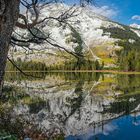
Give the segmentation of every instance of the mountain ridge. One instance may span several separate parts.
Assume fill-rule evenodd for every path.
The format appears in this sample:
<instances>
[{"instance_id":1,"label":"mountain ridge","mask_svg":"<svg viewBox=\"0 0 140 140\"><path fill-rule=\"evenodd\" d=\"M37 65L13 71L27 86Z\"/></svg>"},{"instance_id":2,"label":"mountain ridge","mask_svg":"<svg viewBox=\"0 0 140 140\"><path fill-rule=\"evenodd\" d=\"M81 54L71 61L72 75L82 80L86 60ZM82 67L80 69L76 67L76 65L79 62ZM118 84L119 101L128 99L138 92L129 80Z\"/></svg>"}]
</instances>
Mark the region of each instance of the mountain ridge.
<instances>
[{"instance_id":1,"label":"mountain ridge","mask_svg":"<svg viewBox=\"0 0 140 140\"><path fill-rule=\"evenodd\" d=\"M119 51L124 48L118 43L122 38L120 40L121 33L123 32L126 37L128 33L128 37L129 37L129 33L136 34L136 38L140 38L140 30L136 28L128 26L118 23L98 14L94 13L91 7L84 7L86 8L78 7L74 7L73 11L74 10L79 13L77 16L71 17L69 21L67 21L74 29L74 33L73 32L69 26L59 22L55 20L50 20L40 24L38 27L40 29L46 34L50 34L51 37L55 40L54 42L65 48L70 51L75 51L76 49L74 48L83 47L81 49L85 55L86 58L91 60L94 61L98 59L99 63L105 62L105 67L116 67L117 65L117 61L118 57L115 51ZM41 44L43 45L38 44L40 45L31 44L29 48L36 49L41 49L43 50L40 54L39 51L29 51L25 53L24 49L18 48L16 51L12 49L10 54L12 54L14 59L21 58L24 62L24 60L29 61L29 60L42 61L49 65L53 65L56 63L61 63L59 64L65 63L63 62L68 60L62 60L65 58L58 58L58 56L62 56L62 54L67 56L63 51L64 50L57 49L50 45L46 43ZM55 5L50 5L41 9L40 12L40 19L42 19L46 17L46 16L51 17L51 16L58 17L62 12L67 11L70 7L70 6L62 4L53 4ZM129 43L132 44L137 41L130 35L133 38L127 38ZM114 31L120 30L118 32L118 36L114 37L112 32L111 29ZM82 43L80 44L79 45L78 38L79 40L81 36ZM74 34L79 34L80 37L78 37ZM53 60L52 61L48 63L48 62L51 58ZM22 32L17 29L17 32ZM28 34L23 32L25 35L26 36ZM48 55L49 54L53 54L54 56ZM36 60L37 58L37 54L38 56L38 60ZM68 57L73 57L71 56L68 55ZM57 57L55 57L56 54Z\"/></svg>"}]
</instances>

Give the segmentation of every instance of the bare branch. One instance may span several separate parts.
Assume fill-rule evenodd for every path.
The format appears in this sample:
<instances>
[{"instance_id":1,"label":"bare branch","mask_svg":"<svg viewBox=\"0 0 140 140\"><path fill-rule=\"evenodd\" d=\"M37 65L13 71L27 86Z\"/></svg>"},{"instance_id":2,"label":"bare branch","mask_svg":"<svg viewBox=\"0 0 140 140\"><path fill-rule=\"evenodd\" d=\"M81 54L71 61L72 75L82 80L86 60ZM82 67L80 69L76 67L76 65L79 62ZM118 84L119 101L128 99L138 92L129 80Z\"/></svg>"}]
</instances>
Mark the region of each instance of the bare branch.
<instances>
[{"instance_id":1,"label":"bare branch","mask_svg":"<svg viewBox=\"0 0 140 140\"><path fill-rule=\"evenodd\" d=\"M49 39L51 38L47 37L40 37L35 34L29 29L28 28L29 32L33 35L33 37L38 39L41 40L45 41L49 44L54 47L59 48L72 55L76 57L77 58L83 57L82 53L81 56L79 53L78 55L74 52L72 52L66 49L66 48L59 45L55 43L52 43ZM45 36L45 35L44 34L44 36Z\"/></svg>"},{"instance_id":2,"label":"bare branch","mask_svg":"<svg viewBox=\"0 0 140 140\"><path fill-rule=\"evenodd\" d=\"M32 23L28 23L27 19L23 14L19 14L19 18L23 20L25 24L22 23L18 21L16 24L16 26L23 29L30 28L34 27L37 23L39 17L39 13L37 9L37 6L38 0L32 0L32 2L30 5L27 1L23 0L21 2L22 6L23 4L27 9L31 9L32 8L34 12L35 18L36 19L32 20Z\"/></svg>"},{"instance_id":3,"label":"bare branch","mask_svg":"<svg viewBox=\"0 0 140 140\"><path fill-rule=\"evenodd\" d=\"M26 18L23 14L19 14L19 18L23 20L25 22L23 23L22 23L18 21L16 24L17 27L24 29L28 28L32 28L38 24L39 24L47 20L52 20L50 19L56 20L60 22L66 22L67 19L68 21L68 19L76 16L79 14L75 14L77 9L76 10L75 5L71 6L68 10L65 11L57 17L53 17L53 16L46 17L43 19L39 21L38 22L39 17L39 13L37 9L37 2L32 2L32 4L26 4L26 5L24 4L27 9L26 14ZM32 23L28 23L28 22L27 18L28 19L27 15L28 15L27 13L29 9L30 9L32 8L34 12L35 18L36 19L32 20ZM49 1L48 3L45 4L49 4ZM51 3L51 0L50 2Z\"/></svg>"}]
</instances>

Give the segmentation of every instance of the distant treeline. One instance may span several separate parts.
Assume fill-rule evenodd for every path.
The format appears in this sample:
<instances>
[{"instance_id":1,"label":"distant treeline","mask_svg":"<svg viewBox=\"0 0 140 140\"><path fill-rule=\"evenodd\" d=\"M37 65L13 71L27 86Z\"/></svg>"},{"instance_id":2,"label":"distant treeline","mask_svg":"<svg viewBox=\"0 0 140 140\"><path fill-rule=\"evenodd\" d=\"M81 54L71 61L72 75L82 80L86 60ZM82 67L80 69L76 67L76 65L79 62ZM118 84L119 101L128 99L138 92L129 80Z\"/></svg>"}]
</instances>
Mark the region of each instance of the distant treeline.
<instances>
[{"instance_id":1,"label":"distant treeline","mask_svg":"<svg viewBox=\"0 0 140 140\"><path fill-rule=\"evenodd\" d=\"M52 65L47 68L49 71L52 70L99 70L103 69L104 65L104 63L100 64L97 60L95 61L88 60L78 61L74 60L76 61L67 61L63 63L65 64L58 65L60 64L56 65Z\"/></svg>"},{"instance_id":2,"label":"distant treeline","mask_svg":"<svg viewBox=\"0 0 140 140\"><path fill-rule=\"evenodd\" d=\"M96 59L96 61L86 60L76 60L76 59L73 61L68 61L61 64L55 64L48 66L46 66L46 64L42 62L28 61L23 61L20 59L15 60L17 61L12 60L16 65L19 68L24 71L43 71L60 70L99 70L103 69L104 65L104 63L100 64ZM10 62L8 60L7 64L6 69L8 71L18 71L16 67Z\"/></svg>"}]
</instances>

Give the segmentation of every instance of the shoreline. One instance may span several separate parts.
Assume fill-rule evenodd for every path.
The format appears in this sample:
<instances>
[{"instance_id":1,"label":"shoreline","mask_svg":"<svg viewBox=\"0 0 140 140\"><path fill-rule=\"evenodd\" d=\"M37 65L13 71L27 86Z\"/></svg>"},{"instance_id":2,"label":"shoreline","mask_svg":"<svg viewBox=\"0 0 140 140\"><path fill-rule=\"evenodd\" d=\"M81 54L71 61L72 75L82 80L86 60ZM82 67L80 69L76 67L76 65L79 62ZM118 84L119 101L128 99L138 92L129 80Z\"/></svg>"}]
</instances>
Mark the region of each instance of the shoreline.
<instances>
[{"instance_id":1,"label":"shoreline","mask_svg":"<svg viewBox=\"0 0 140 140\"><path fill-rule=\"evenodd\" d=\"M29 71L23 70L23 72L28 73L36 73L40 72L49 73L56 73L54 72L58 73L56 72L61 73L105 73L120 74L140 74L140 72L134 71L124 71L110 70L58 70L44 71ZM5 73L16 73L14 72L19 73L20 73L20 71L5 71Z\"/></svg>"}]
</instances>

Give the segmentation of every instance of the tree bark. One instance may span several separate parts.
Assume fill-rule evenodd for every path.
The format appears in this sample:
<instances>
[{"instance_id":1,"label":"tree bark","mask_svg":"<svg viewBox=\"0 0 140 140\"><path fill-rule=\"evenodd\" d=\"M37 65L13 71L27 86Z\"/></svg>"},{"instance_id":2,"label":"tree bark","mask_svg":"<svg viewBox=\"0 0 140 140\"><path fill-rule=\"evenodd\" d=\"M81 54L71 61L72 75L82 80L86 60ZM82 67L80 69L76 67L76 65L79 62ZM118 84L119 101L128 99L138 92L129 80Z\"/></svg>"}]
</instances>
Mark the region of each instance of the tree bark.
<instances>
[{"instance_id":1,"label":"tree bark","mask_svg":"<svg viewBox=\"0 0 140 140\"><path fill-rule=\"evenodd\" d=\"M17 21L19 13L19 8L20 0L0 0L0 93L2 93L3 82L4 78L5 70L7 58L8 53L9 49L9 45L11 38L11 34L12 36L13 29Z\"/></svg>"}]
</instances>

